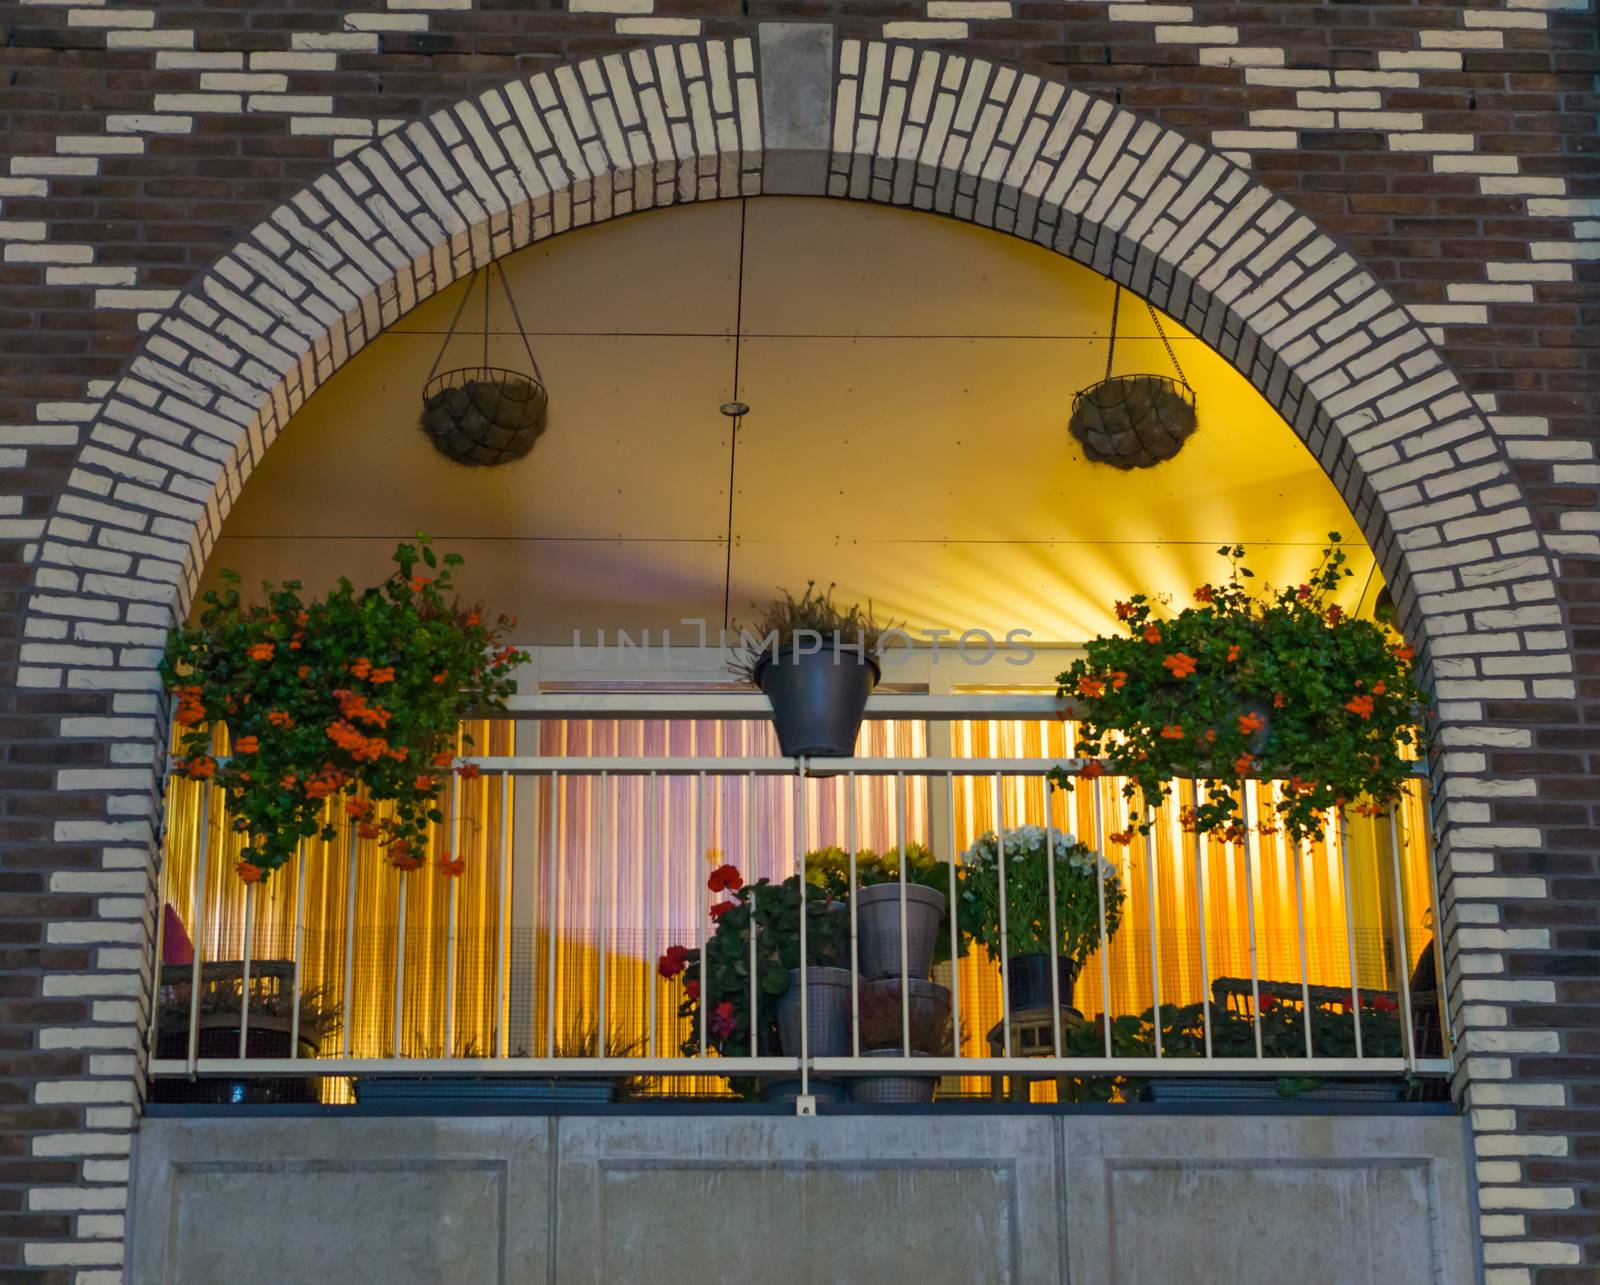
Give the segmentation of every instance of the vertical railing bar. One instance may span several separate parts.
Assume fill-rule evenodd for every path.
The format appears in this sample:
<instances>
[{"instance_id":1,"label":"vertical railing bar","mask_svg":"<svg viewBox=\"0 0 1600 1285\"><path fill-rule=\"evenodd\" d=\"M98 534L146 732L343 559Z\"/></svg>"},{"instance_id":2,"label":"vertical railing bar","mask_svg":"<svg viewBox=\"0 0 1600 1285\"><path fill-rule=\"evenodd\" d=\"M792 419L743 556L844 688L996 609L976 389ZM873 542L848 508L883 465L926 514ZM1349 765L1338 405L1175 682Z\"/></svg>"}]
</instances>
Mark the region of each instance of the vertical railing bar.
<instances>
[{"instance_id":1,"label":"vertical railing bar","mask_svg":"<svg viewBox=\"0 0 1600 1285\"><path fill-rule=\"evenodd\" d=\"M1113 1019L1111 998L1108 937L1103 869L1096 869L1097 906L1099 939L1099 954L1102 976L1102 1011L1105 1054L1109 1059L1113 1055L1112 1023ZM1102 788L1099 779L1095 779L1091 786L1095 835L1095 848L1097 856L1104 853L1105 835Z\"/></svg>"},{"instance_id":2,"label":"vertical railing bar","mask_svg":"<svg viewBox=\"0 0 1600 1285\"><path fill-rule=\"evenodd\" d=\"M289 1058L298 1059L300 1021L300 997L304 928L304 911L307 857L304 840L297 847L296 874L296 897L294 927L292 976L291 990L290 1045Z\"/></svg>"},{"instance_id":3,"label":"vertical railing bar","mask_svg":"<svg viewBox=\"0 0 1600 1285\"><path fill-rule=\"evenodd\" d=\"M147 1060L156 1058L161 998L166 912L169 895L170 871L168 834L172 809L173 788L170 780L166 792L166 806L162 812L160 843L156 850L160 864L157 879L156 919L154 949L149 996L149 1020L146 1045Z\"/></svg>"},{"instance_id":4,"label":"vertical railing bar","mask_svg":"<svg viewBox=\"0 0 1600 1285\"><path fill-rule=\"evenodd\" d=\"M1352 899L1346 815L1342 808L1337 810L1340 862L1346 923L1348 963L1350 975L1355 1056L1359 1060L1364 1056L1361 1023L1361 1007L1355 937L1355 907Z\"/></svg>"},{"instance_id":5,"label":"vertical railing bar","mask_svg":"<svg viewBox=\"0 0 1600 1285\"><path fill-rule=\"evenodd\" d=\"M190 904L193 920L193 959L191 973L189 1027L187 1052L188 1074L191 1080L195 1075L198 1052L199 1013L201 999L202 967L205 951L205 890L210 833L209 819L211 786L202 782L199 812L199 843Z\"/></svg>"},{"instance_id":6,"label":"vertical railing bar","mask_svg":"<svg viewBox=\"0 0 1600 1285\"><path fill-rule=\"evenodd\" d=\"M559 858L560 834L559 824L560 774L552 772L549 777L550 792L547 825L548 832L547 925L546 1044L548 1057L554 1058L556 1046L557 942L558 889L560 877L561 863Z\"/></svg>"},{"instance_id":7,"label":"vertical railing bar","mask_svg":"<svg viewBox=\"0 0 1600 1285\"><path fill-rule=\"evenodd\" d=\"M501 877L499 883L499 922L496 949L496 998L495 1002L496 1058L506 1058L508 1051L508 1025L507 998L510 963L509 941L511 928L513 861L512 813L513 787L510 772L502 772L500 798L502 817L500 852L501 858ZM537 816L535 810L533 825L537 834ZM538 796L535 790L534 806L536 810Z\"/></svg>"},{"instance_id":8,"label":"vertical railing bar","mask_svg":"<svg viewBox=\"0 0 1600 1285\"><path fill-rule=\"evenodd\" d=\"M458 900L457 895L457 878L451 876L447 881L447 953L445 974L443 1057L453 1057L454 1013ZM461 790L459 774L452 771L450 797L450 823L452 843L450 859L457 861L465 859L462 849L463 832L460 803ZM462 748L458 738L457 751L458 756Z\"/></svg>"},{"instance_id":9,"label":"vertical railing bar","mask_svg":"<svg viewBox=\"0 0 1600 1285\"><path fill-rule=\"evenodd\" d=\"M358 823L352 818L347 829L346 916L343 955L343 1003L341 1027L341 1056L348 1059L351 1055L352 1039L354 983L354 955L357 888Z\"/></svg>"},{"instance_id":10,"label":"vertical railing bar","mask_svg":"<svg viewBox=\"0 0 1600 1285\"><path fill-rule=\"evenodd\" d=\"M645 1057L655 1057L658 1044L658 1003L659 975L649 966L660 938L657 914L659 898L646 894L647 939L645 976L646 980L646 1026ZM649 786L646 804L644 829L647 870L653 868L659 861L657 844L660 779L658 772L650 771Z\"/></svg>"},{"instance_id":11,"label":"vertical railing bar","mask_svg":"<svg viewBox=\"0 0 1600 1285\"><path fill-rule=\"evenodd\" d=\"M254 911L254 901L257 884L246 884L245 909L241 964L240 1018L238 1056L241 1060L247 1057L247 1042L249 1023L250 995L250 972Z\"/></svg>"},{"instance_id":12,"label":"vertical railing bar","mask_svg":"<svg viewBox=\"0 0 1600 1285\"><path fill-rule=\"evenodd\" d=\"M401 1057L403 1021L405 934L407 902L407 871L397 869L396 876L399 881L397 917L394 958L394 968L393 1057Z\"/></svg>"},{"instance_id":13,"label":"vertical railing bar","mask_svg":"<svg viewBox=\"0 0 1600 1285\"><path fill-rule=\"evenodd\" d=\"M608 966L610 915L608 882L610 818L610 774L602 769L595 784L599 794L597 840L591 847L598 864L596 885L599 907L597 989L598 995L596 1030L596 1056L605 1057L608 1044Z\"/></svg>"},{"instance_id":14,"label":"vertical railing bar","mask_svg":"<svg viewBox=\"0 0 1600 1285\"><path fill-rule=\"evenodd\" d=\"M1249 954L1251 974L1252 1014L1253 1033L1257 1060L1264 1058L1263 1040L1260 1011L1260 999L1256 926L1254 908L1254 868L1252 856L1253 810L1250 783L1246 782L1241 791L1244 831L1242 842L1244 855ZM1196 782L1196 796L1198 805L1198 782Z\"/></svg>"},{"instance_id":15,"label":"vertical railing bar","mask_svg":"<svg viewBox=\"0 0 1600 1285\"><path fill-rule=\"evenodd\" d=\"M1006 855L1004 847L1005 833L1003 818L1003 783L1001 774L997 772L994 778L995 827L997 856L997 885L999 909L999 930L1001 950L1001 985L1003 1052L1008 1059L1011 1055L1011 1016L1009 1000L1009 968L1007 914L1005 876Z\"/></svg>"},{"instance_id":16,"label":"vertical railing bar","mask_svg":"<svg viewBox=\"0 0 1600 1285\"><path fill-rule=\"evenodd\" d=\"M949 827L950 854L948 867L952 1010L952 1043L955 1057L961 1057L960 964L958 926L958 903L956 868L956 849L953 772L945 772L947 814Z\"/></svg>"},{"instance_id":17,"label":"vertical railing bar","mask_svg":"<svg viewBox=\"0 0 1600 1285\"><path fill-rule=\"evenodd\" d=\"M1157 859L1154 838L1155 812L1146 804L1145 820L1150 829L1142 836L1146 863L1147 914L1150 934L1150 958L1152 974L1153 1023L1154 1054L1159 1060L1163 1055L1159 953L1159 914L1155 888Z\"/></svg>"},{"instance_id":18,"label":"vertical railing bar","mask_svg":"<svg viewBox=\"0 0 1600 1285\"><path fill-rule=\"evenodd\" d=\"M801 1097L809 1096L810 1056L809 1046L808 939L807 872L805 868L805 760L801 759L797 764L794 789L795 865L798 877L800 899L799 912L799 949L801 1042L800 1059Z\"/></svg>"},{"instance_id":19,"label":"vertical railing bar","mask_svg":"<svg viewBox=\"0 0 1600 1285\"><path fill-rule=\"evenodd\" d=\"M1301 983L1305 1054L1308 1059L1314 1056L1313 1049L1312 1022L1309 980L1303 870L1304 848L1300 840L1289 837L1290 854L1294 864L1295 890L1301 973Z\"/></svg>"},{"instance_id":20,"label":"vertical railing bar","mask_svg":"<svg viewBox=\"0 0 1600 1285\"><path fill-rule=\"evenodd\" d=\"M850 964L852 985L852 1056L860 1057L859 1006L858 915L856 901L858 874L857 862L858 804L856 793L856 775L852 772L845 775L849 798L847 812L847 846L849 857Z\"/></svg>"},{"instance_id":21,"label":"vertical railing bar","mask_svg":"<svg viewBox=\"0 0 1600 1285\"><path fill-rule=\"evenodd\" d=\"M1431 820L1431 809L1419 783L1418 790L1418 809L1422 822L1424 844L1423 859L1428 872L1430 905L1433 921L1433 944L1435 956L1435 1003L1450 1050L1454 1048L1455 1040L1452 1018L1445 985L1444 924L1439 901L1438 880Z\"/></svg>"},{"instance_id":22,"label":"vertical railing bar","mask_svg":"<svg viewBox=\"0 0 1600 1285\"><path fill-rule=\"evenodd\" d=\"M1047 885L1048 919L1051 945L1050 954L1050 982L1053 1055L1059 1058L1062 1054L1062 1037L1060 1017L1059 972L1060 948L1056 896L1054 839L1054 786L1047 777L1043 783L1046 807Z\"/></svg>"},{"instance_id":23,"label":"vertical railing bar","mask_svg":"<svg viewBox=\"0 0 1600 1285\"><path fill-rule=\"evenodd\" d=\"M906 792L906 776L903 770L897 773L896 828L899 853L899 951L900 957L903 1057L911 1058L910 1033L909 972L909 959L907 933L907 865L905 832Z\"/></svg>"},{"instance_id":24,"label":"vertical railing bar","mask_svg":"<svg viewBox=\"0 0 1600 1285\"><path fill-rule=\"evenodd\" d=\"M1196 832L1195 839L1195 854L1198 922L1201 974L1201 1004L1205 1058L1210 1059L1213 1055L1211 975L1209 963L1205 901L1206 886L1209 870L1209 838ZM1182 845L1181 821L1176 827L1175 842ZM1195 783L1191 781L1191 791L1196 788ZM1193 805L1198 808L1198 796Z\"/></svg>"},{"instance_id":25,"label":"vertical railing bar","mask_svg":"<svg viewBox=\"0 0 1600 1285\"><path fill-rule=\"evenodd\" d=\"M748 877L749 895L749 912L750 1056L759 1056L759 1014L760 988L758 982L758 921L757 888L758 880L755 867L754 776L746 772L744 778L745 859Z\"/></svg>"},{"instance_id":26,"label":"vertical railing bar","mask_svg":"<svg viewBox=\"0 0 1600 1285\"><path fill-rule=\"evenodd\" d=\"M700 1002L698 1006L698 1056L703 1059L707 1058L707 1040L709 996L706 972L706 956L709 939L706 924L709 914L709 886L698 877L701 862L707 850L706 797L707 774L702 770L697 774L695 792L695 821L696 847L690 865L690 872L695 891L691 903L706 907L696 916Z\"/></svg>"},{"instance_id":27,"label":"vertical railing bar","mask_svg":"<svg viewBox=\"0 0 1600 1285\"><path fill-rule=\"evenodd\" d=\"M1410 968L1405 921L1405 904L1400 852L1398 807L1392 804L1388 813L1391 860L1395 901L1396 946L1404 1056L1409 1070L1414 1071L1416 1063L1415 1036L1411 1007L1409 974Z\"/></svg>"}]
</instances>

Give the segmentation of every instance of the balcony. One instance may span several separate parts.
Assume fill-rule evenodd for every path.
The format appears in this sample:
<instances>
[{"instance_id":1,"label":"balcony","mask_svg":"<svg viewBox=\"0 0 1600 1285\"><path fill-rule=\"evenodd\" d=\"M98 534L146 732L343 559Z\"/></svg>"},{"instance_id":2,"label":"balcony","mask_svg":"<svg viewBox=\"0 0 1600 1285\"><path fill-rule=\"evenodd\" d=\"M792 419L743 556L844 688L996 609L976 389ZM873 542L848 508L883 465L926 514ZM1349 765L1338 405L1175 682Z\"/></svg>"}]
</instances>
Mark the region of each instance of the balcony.
<instances>
[{"instance_id":1,"label":"balcony","mask_svg":"<svg viewBox=\"0 0 1600 1285\"><path fill-rule=\"evenodd\" d=\"M400 1111L476 1102L573 1103L765 1098L807 1112L839 1102L1114 1102L1303 1097L1386 1099L1439 1093L1450 1064L1424 777L1390 816L1331 815L1321 839L1299 848L1261 823L1273 784L1253 783L1244 802L1256 825L1234 841L1197 837L1185 823L1199 783L1181 781L1144 836L1114 776L1062 793L1044 778L1076 741L1052 695L878 693L852 759L794 761L778 754L764 696L709 692L587 692L517 697L507 719L467 725L462 762L478 773L456 778L426 866L396 870L340 809L332 841L314 840L268 884L244 885L234 875L239 850L221 794L205 783L173 778L168 801L159 974L149 1038L154 1101L355 1103ZM1062 941L1071 922L1088 935L1064 960L1012 960L1016 940ZM1104 857L1103 877L1083 884L1065 858L1078 842ZM978 880L986 844L999 897L986 912ZM973 936L997 909L994 955Z\"/></svg>"}]
</instances>

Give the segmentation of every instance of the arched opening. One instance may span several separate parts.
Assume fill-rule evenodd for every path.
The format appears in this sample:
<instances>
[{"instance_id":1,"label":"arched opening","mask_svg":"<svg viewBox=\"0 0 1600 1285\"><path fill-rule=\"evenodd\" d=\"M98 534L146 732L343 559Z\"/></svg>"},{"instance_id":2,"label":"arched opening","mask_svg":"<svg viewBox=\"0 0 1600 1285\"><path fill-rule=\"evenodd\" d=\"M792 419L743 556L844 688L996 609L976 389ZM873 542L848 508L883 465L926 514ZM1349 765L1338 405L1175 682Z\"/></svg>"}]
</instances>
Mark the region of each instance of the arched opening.
<instances>
[{"instance_id":1,"label":"arched opening","mask_svg":"<svg viewBox=\"0 0 1600 1285\"><path fill-rule=\"evenodd\" d=\"M1202 427L1171 462L1127 473L1089 462L1064 429L1072 393L1105 372L1114 286L1089 268L1009 237L914 213L802 198L763 198L698 205L608 224L502 260L553 397L549 430L524 461L469 470L438 455L414 425L424 375L468 286L461 281L407 313L336 373L289 421L237 500L207 564L258 579L378 579L395 541L420 528L467 555L470 593L529 622L517 639L538 649L524 689L530 699L635 694L638 718L531 717L480 732L480 751L553 758L774 755L766 727L715 715L729 680L720 651L694 647L777 586L835 580L845 601L870 598L924 645L888 680L905 702L900 718L869 723L857 755L903 762L854 788L837 777L801 785L757 777L549 776L511 785L496 772L456 794L436 846L471 855L460 882L387 870L368 844L315 844L294 872L251 894L237 884L220 811L204 888L198 889L199 787L175 786L167 894L212 963L319 993L340 1018L317 1038L319 1058L523 1059L593 1053L669 1058L695 1040L655 959L701 931L704 874L723 860L778 881L805 849L926 843L947 862L989 829L1047 825L1087 837L1116 864L1129 901L1123 924L1082 972L1070 1008L1086 1021L1156 1014L1151 1028L1178 1037L1171 1012L1210 1002L1255 1020L1281 1005L1304 1019L1268 1028L1268 1056L1338 1061L1363 1020L1372 1064L1442 1065L1437 991L1405 1000L1435 1042L1403 1041L1390 1017L1434 953L1433 885L1420 780L1398 831L1363 822L1297 851L1278 836L1211 844L1185 832L1180 796L1150 842L1114 840L1131 822L1115 783L1068 801L1033 778L919 769L928 760L1055 760L1072 753L1071 727L1005 700L1040 698L1081 640L1113 628L1112 601L1138 589L1178 596L1226 571L1217 546L1245 543L1260 576L1299 580L1334 528L1345 533L1356 568L1343 606L1371 611L1382 576L1330 476L1258 390L1203 339L1166 317L1170 355L1152 314L1124 295L1116 369L1163 372L1175 361L1196 390ZM962 1056L1014 1053L998 972L973 959L939 976L966 1007ZM489 365L515 365L522 345L504 301L491 294L484 351L470 307L455 343ZM697 722L650 717L650 697L698 692L709 702ZM1011 645L978 664L951 642L970 630ZM969 698L970 717L918 717L918 698ZM1099 1075L1032 1091L1132 1094ZM941 1093L989 1092L977 1076L949 1075ZM193 1046L183 1013L162 1061ZM683 1092L682 1069L647 1082L651 1092ZM725 1086L704 1066L695 1091ZM748 403L737 424L720 407Z\"/></svg>"}]
</instances>

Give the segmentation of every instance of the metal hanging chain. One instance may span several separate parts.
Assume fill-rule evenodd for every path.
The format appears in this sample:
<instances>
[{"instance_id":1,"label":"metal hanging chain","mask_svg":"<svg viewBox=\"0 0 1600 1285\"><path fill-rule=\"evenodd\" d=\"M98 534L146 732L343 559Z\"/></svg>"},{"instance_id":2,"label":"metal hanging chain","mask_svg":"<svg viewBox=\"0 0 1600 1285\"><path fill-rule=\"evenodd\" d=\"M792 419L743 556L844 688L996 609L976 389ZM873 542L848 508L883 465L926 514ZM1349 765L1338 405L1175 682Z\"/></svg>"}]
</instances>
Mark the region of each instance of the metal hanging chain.
<instances>
[{"instance_id":1,"label":"metal hanging chain","mask_svg":"<svg viewBox=\"0 0 1600 1285\"><path fill-rule=\"evenodd\" d=\"M513 294L510 289L503 267L498 261L493 265L499 272L501 285L511 310L519 335L522 340L536 379L542 387L544 382L537 360L534 355Z\"/></svg>"},{"instance_id":2,"label":"metal hanging chain","mask_svg":"<svg viewBox=\"0 0 1600 1285\"><path fill-rule=\"evenodd\" d=\"M1179 363L1172 345L1166 333L1157 310L1147 301L1146 306L1157 332L1163 343L1168 357L1177 373L1180 381L1186 389L1191 387Z\"/></svg>"},{"instance_id":3,"label":"metal hanging chain","mask_svg":"<svg viewBox=\"0 0 1600 1285\"><path fill-rule=\"evenodd\" d=\"M438 352L425 380L425 385L431 382L438 369L450 341L454 335L461 316L478 276L479 271L475 270L459 302ZM484 291L487 293L487 283Z\"/></svg>"},{"instance_id":4,"label":"metal hanging chain","mask_svg":"<svg viewBox=\"0 0 1600 1285\"><path fill-rule=\"evenodd\" d=\"M1109 381L1112 374L1120 301L1120 283L1114 283L1114 291L1105 375L1104 380Z\"/></svg>"}]
</instances>

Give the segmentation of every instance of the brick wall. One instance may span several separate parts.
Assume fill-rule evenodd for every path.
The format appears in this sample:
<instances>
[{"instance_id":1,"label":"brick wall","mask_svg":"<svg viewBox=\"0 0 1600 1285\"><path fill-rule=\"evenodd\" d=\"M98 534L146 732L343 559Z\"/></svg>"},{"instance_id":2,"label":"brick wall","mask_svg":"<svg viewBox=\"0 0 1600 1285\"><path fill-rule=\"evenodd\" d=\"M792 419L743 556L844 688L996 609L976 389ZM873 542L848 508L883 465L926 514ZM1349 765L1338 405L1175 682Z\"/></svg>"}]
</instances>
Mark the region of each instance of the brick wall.
<instances>
[{"instance_id":1,"label":"brick wall","mask_svg":"<svg viewBox=\"0 0 1600 1285\"><path fill-rule=\"evenodd\" d=\"M203 350L208 320L178 299L271 210L368 142L481 91L664 36L744 37L763 18L837 19L842 39L897 37L1024 67L1101 96L1223 153L1343 245L1442 350L1492 428L1496 459L1509 459L1538 530L1443 499L1437 524L1453 561L1433 568L1413 549L1410 620L1436 622L1428 659L1446 702L1447 883L1457 1015L1471 1034L1459 1084L1475 1117L1490 1285L1591 1280L1600 1269L1600 1233L1592 1206L1600 1133L1595 1017L1600 1014L1600 733L1600 465L1596 461L1595 257L1600 256L1600 181L1595 164L1595 14L1587 4L1532 0L1480 5L895 3L870 5L712 4L681 0L582 0L542 9L455 0L390 0L389 4L222 8L54 3L13 5L1 64L7 130L0 198L0 900L0 1277L93 1281L117 1277L128 1138L138 1099L130 1032L139 1026L158 700L148 677L174 585L186 582L219 516L212 480L160 454L161 433L125 396L131 359ZM1383 477L1376 458L1348 493L1370 536L1438 464ZM1474 541L1496 541L1495 560L1554 558L1555 577L1464 579L1451 571ZM880 105L914 77L889 67L875 90ZM888 107L855 118L878 147ZM342 359L323 344L303 384ZM857 196L914 201L874 187L870 163ZM228 455L219 486L224 498L244 470ZM832 167L844 195L859 150ZM125 448L136 432L148 432L142 465ZM338 308L294 310L327 326ZM1459 447L1448 468L1463 474L1473 462Z\"/></svg>"}]
</instances>

